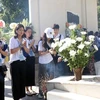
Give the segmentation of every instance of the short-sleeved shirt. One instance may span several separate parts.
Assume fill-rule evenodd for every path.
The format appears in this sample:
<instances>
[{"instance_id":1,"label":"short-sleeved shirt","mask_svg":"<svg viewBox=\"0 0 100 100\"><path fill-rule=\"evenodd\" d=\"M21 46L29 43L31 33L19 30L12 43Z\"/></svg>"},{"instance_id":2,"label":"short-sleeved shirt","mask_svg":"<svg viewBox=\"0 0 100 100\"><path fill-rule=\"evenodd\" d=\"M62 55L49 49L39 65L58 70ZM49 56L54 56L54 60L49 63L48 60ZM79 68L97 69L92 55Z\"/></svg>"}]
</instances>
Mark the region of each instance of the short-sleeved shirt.
<instances>
[{"instance_id":1,"label":"short-sleeved shirt","mask_svg":"<svg viewBox=\"0 0 100 100\"><path fill-rule=\"evenodd\" d=\"M26 41L27 48L29 48L30 43L31 45L32 39L29 39L25 38L24 40ZM31 57L36 55L35 54L32 49L32 47L29 52L29 56ZM33 44L33 46L34 46L34 45Z\"/></svg>"},{"instance_id":2,"label":"short-sleeved shirt","mask_svg":"<svg viewBox=\"0 0 100 100\"><path fill-rule=\"evenodd\" d=\"M58 39L60 38L60 40L64 39L64 36L61 34L59 34L55 37L53 38L55 39L59 38Z\"/></svg>"},{"instance_id":3,"label":"short-sleeved shirt","mask_svg":"<svg viewBox=\"0 0 100 100\"><path fill-rule=\"evenodd\" d=\"M18 60L22 61L26 59L23 54L22 50L18 50L16 53L12 54L10 54L10 63L11 63ZM19 44L18 38L11 37L13 38L10 39L9 46L9 50L19 47L20 43Z\"/></svg>"},{"instance_id":4,"label":"short-sleeved shirt","mask_svg":"<svg viewBox=\"0 0 100 100\"><path fill-rule=\"evenodd\" d=\"M53 58L50 53L48 53L44 55L40 55L39 58L39 63L42 64L46 64L50 63L53 59ZM42 44L42 41L39 41L38 47L38 51L45 51L45 49Z\"/></svg>"}]
</instances>

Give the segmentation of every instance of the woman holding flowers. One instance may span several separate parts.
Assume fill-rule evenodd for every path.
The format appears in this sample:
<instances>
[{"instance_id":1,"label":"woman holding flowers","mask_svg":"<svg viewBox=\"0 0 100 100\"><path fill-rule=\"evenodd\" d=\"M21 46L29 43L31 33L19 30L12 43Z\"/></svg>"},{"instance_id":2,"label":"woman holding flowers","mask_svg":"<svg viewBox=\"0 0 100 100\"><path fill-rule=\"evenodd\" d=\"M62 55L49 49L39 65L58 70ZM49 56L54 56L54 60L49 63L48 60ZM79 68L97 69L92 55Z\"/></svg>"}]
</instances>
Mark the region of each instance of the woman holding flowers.
<instances>
[{"instance_id":1,"label":"woman holding flowers","mask_svg":"<svg viewBox=\"0 0 100 100\"><path fill-rule=\"evenodd\" d=\"M44 32L44 34L42 38L42 40L40 40L38 45L39 57L39 93L38 97L41 98L43 97L43 93L47 92L46 91L45 81L49 80L54 78L54 72L55 66L53 60L53 58L49 51L51 47L51 41L53 37L52 32L53 34L53 32L52 28L46 28Z\"/></svg>"}]
</instances>

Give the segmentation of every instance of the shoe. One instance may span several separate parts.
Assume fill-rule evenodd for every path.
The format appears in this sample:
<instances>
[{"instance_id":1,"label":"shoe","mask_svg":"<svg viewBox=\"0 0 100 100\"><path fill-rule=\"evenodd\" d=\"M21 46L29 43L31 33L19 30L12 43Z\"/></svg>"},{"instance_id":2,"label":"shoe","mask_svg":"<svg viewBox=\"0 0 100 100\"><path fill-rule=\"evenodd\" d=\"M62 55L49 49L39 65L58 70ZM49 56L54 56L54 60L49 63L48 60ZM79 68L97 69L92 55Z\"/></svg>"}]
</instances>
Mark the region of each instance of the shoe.
<instances>
[{"instance_id":1,"label":"shoe","mask_svg":"<svg viewBox=\"0 0 100 100\"><path fill-rule=\"evenodd\" d=\"M26 91L26 95L28 96L32 96L33 95L30 91Z\"/></svg>"},{"instance_id":2,"label":"shoe","mask_svg":"<svg viewBox=\"0 0 100 100\"><path fill-rule=\"evenodd\" d=\"M43 96L39 94L38 95L38 99L43 99Z\"/></svg>"}]
</instances>

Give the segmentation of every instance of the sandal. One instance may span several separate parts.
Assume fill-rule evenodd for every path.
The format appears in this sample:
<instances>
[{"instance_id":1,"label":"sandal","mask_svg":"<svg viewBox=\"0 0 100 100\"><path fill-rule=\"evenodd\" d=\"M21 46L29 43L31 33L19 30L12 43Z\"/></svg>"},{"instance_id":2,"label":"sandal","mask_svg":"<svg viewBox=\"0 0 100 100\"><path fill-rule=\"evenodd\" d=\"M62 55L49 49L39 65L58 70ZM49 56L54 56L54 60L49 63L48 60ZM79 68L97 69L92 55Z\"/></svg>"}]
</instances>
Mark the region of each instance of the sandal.
<instances>
[{"instance_id":1,"label":"sandal","mask_svg":"<svg viewBox=\"0 0 100 100\"><path fill-rule=\"evenodd\" d=\"M30 91L26 91L26 95L28 96L32 96L33 95Z\"/></svg>"},{"instance_id":2,"label":"sandal","mask_svg":"<svg viewBox=\"0 0 100 100\"><path fill-rule=\"evenodd\" d=\"M35 92L36 91L30 90L30 93L34 95L38 94Z\"/></svg>"}]
</instances>

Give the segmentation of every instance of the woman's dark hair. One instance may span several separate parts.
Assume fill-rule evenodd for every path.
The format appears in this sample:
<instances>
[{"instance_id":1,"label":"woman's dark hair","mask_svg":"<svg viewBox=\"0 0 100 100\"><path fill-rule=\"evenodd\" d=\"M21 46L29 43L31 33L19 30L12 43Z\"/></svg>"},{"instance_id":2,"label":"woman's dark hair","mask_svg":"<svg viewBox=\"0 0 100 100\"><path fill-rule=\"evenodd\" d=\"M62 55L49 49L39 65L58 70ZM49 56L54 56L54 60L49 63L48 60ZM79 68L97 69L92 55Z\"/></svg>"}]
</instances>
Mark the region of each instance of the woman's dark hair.
<instances>
[{"instance_id":1,"label":"woman's dark hair","mask_svg":"<svg viewBox=\"0 0 100 100\"><path fill-rule=\"evenodd\" d=\"M15 35L14 38L17 38L18 37L18 33L16 31L20 29L20 28L24 28L25 27L21 24L18 24L15 29L14 31Z\"/></svg>"},{"instance_id":2,"label":"woman's dark hair","mask_svg":"<svg viewBox=\"0 0 100 100\"><path fill-rule=\"evenodd\" d=\"M50 48L47 43L47 37L45 32L42 39L43 43L43 47L47 50L48 49L50 49Z\"/></svg>"},{"instance_id":3,"label":"woman's dark hair","mask_svg":"<svg viewBox=\"0 0 100 100\"><path fill-rule=\"evenodd\" d=\"M54 24L53 27L53 29L59 29L60 28L58 24Z\"/></svg>"},{"instance_id":4,"label":"woman's dark hair","mask_svg":"<svg viewBox=\"0 0 100 100\"><path fill-rule=\"evenodd\" d=\"M26 27L25 30L25 32L30 29L31 29L32 32L32 28L30 27ZM31 34L31 37L30 35L29 39L33 39L33 34ZM24 36L25 37L26 37L25 33Z\"/></svg>"}]
</instances>

